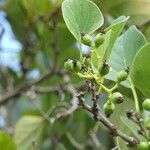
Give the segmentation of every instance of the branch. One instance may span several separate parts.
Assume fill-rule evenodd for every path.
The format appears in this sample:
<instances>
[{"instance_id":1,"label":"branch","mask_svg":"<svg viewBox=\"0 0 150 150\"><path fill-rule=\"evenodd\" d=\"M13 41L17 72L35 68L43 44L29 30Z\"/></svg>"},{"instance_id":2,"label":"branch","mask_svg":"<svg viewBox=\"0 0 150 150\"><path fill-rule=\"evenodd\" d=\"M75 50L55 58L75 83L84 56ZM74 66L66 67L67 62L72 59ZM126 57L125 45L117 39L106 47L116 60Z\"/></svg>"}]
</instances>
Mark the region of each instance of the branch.
<instances>
[{"instance_id":1,"label":"branch","mask_svg":"<svg viewBox=\"0 0 150 150\"><path fill-rule=\"evenodd\" d=\"M61 71L56 70L52 68L52 69L47 72L42 76L38 79L32 82L29 82L25 84L25 83L23 84L19 87L14 90L15 91L9 92L1 96L0 97L0 105L3 105L7 103L10 99L20 96L21 93L27 90L32 87L32 86L40 83L45 80L51 76L55 74L57 74Z\"/></svg>"},{"instance_id":2,"label":"branch","mask_svg":"<svg viewBox=\"0 0 150 150\"><path fill-rule=\"evenodd\" d=\"M96 120L101 122L103 125L109 129L113 136L118 136L128 143L128 146L132 147L136 146L139 142L138 140L133 137L131 137L127 135L120 130L112 123L99 111L98 112L98 113L96 117ZM88 107L86 103L86 106L83 100L83 98L81 99L79 99L80 105L82 105L83 109L85 109L89 112L93 114L95 117L95 115L92 110L92 107L91 109L89 105Z\"/></svg>"}]
</instances>

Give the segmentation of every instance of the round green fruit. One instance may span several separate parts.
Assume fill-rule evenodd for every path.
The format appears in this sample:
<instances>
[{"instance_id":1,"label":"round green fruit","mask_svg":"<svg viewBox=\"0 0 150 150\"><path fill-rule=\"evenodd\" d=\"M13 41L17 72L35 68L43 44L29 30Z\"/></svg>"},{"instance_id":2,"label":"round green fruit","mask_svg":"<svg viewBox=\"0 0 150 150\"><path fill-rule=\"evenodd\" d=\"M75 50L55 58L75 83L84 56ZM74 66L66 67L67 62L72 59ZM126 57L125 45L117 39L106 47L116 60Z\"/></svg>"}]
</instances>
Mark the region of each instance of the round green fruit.
<instances>
[{"instance_id":1,"label":"round green fruit","mask_svg":"<svg viewBox=\"0 0 150 150\"><path fill-rule=\"evenodd\" d=\"M118 104L122 103L124 100L124 99L121 93L117 92L116 92L112 94L110 98L110 99L113 103Z\"/></svg>"},{"instance_id":2,"label":"round green fruit","mask_svg":"<svg viewBox=\"0 0 150 150\"><path fill-rule=\"evenodd\" d=\"M73 69L75 72L79 72L81 70L82 66L80 62L75 60L73 62Z\"/></svg>"},{"instance_id":3,"label":"round green fruit","mask_svg":"<svg viewBox=\"0 0 150 150\"><path fill-rule=\"evenodd\" d=\"M144 121L144 126L149 129L150 129L150 118L146 119Z\"/></svg>"},{"instance_id":4,"label":"round green fruit","mask_svg":"<svg viewBox=\"0 0 150 150\"><path fill-rule=\"evenodd\" d=\"M69 59L65 62L65 64L64 65L66 70L69 71L73 71L74 66L73 65L73 60Z\"/></svg>"},{"instance_id":5,"label":"round green fruit","mask_svg":"<svg viewBox=\"0 0 150 150\"><path fill-rule=\"evenodd\" d=\"M126 80L128 76L128 73L125 69L124 71L120 71L117 76L117 81L120 82L125 81Z\"/></svg>"},{"instance_id":6,"label":"round green fruit","mask_svg":"<svg viewBox=\"0 0 150 150\"><path fill-rule=\"evenodd\" d=\"M140 142L137 146L137 150L150 150L150 147L148 142Z\"/></svg>"},{"instance_id":7,"label":"round green fruit","mask_svg":"<svg viewBox=\"0 0 150 150\"><path fill-rule=\"evenodd\" d=\"M143 108L148 111L150 111L150 99L148 98L144 100L143 104Z\"/></svg>"},{"instance_id":8,"label":"round green fruit","mask_svg":"<svg viewBox=\"0 0 150 150\"><path fill-rule=\"evenodd\" d=\"M102 33L98 33L95 38L95 46L98 47L103 44L105 39L104 38L103 34Z\"/></svg>"},{"instance_id":9,"label":"round green fruit","mask_svg":"<svg viewBox=\"0 0 150 150\"><path fill-rule=\"evenodd\" d=\"M105 117L108 117L114 112L115 106L112 102L106 102L103 107L105 115L107 116Z\"/></svg>"},{"instance_id":10,"label":"round green fruit","mask_svg":"<svg viewBox=\"0 0 150 150\"><path fill-rule=\"evenodd\" d=\"M92 38L87 34L85 34L82 38L82 42L85 46L86 45L90 47L92 44Z\"/></svg>"},{"instance_id":11,"label":"round green fruit","mask_svg":"<svg viewBox=\"0 0 150 150\"><path fill-rule=\"evenodd\" d=\"M103 76L107 75L108 74L110 70L110 65L109 67L108 63L104 62L106 63L103 63L100 67L100 75Z\"/></svg>"}]
</instances>

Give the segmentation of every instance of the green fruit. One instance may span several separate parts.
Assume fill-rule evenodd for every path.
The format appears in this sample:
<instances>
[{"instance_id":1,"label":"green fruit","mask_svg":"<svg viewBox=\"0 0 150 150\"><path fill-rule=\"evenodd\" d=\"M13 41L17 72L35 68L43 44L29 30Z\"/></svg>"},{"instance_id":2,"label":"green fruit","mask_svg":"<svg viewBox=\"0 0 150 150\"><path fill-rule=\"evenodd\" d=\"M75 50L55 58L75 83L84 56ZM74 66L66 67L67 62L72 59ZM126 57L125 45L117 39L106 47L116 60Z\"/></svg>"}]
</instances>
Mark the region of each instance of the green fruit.
<instances>
[{"instance_id":1,"label":"green fruit","mask_svg":"<svg viewBox=\"0 0 150 150\"><path fill-rule=\"evenodd\" d=\"M68 59L65 63L64 65L66 70L71 71L79 72L81 70L82 66L80 62L75 60L72 60Z\"/></svg>"},{"instance_id":2,"label":"green fruit","mask_svg":"<svg viewBox=\"0 0 150 150\"><path fill-rule=\"evenodd\" d=\"M98 47L103 44L105 39L104 38L103 34L101 33L100 33L96 35L95 40L95 46Z\"/></svg>"},{"instance_id":3,"label":"green fruit","mask_svg":"<svg viewBox=\"0 0 150 150\"><path fill-rule=\"evenodd\" d=\"M128 71L126 70L122 71L120 71L117 76L117 82L121 82L126 80L128 76Z\"/></svg>"},{"instance_id":4,"label":"green fruit","mask_svg":"<svg viewBox=\"0 0 150 150\"><path fill-rule=\"evenodd\" d=\"M148 98L144 100L143 104L143 108L148 111L150 111L150 99Z\"/></svg>"},{"instance_id":5,"label":"green fruit","mask_svg":"<svg viewBox=\"0 0 150 150\"><path fill-rule=\"evenodd\" d=\"M75 72L79 72L81 70L82 66L80 62L75 60L73 62L73 69Z\"/></svg>"},{"instance_id":6,"label":"green fruit","mask_svg":"<svg viewBox=\"0 0 150 150\"><path fill-rule=\"evenodd\" d=\"M122 103L124 100L124 99L121 93L117 92L116 92L112 94L110 98L110 99L113 103L118 104Z\"/></svg>"},{"instance_id":7,"label":"green fruit","mask_svg":"<svg viewBox=\"0 0 150 150\"><path fill-rule=\"evenodd\" d=\"M69 59L65 62L65 64L64 65L66 70L69 71L73 71L73 67L74 69L73 64L73 60Z\"/></svg>"},{"instance_id":8,"label":"green fruit","mask_svg":"<svg viewBox=\"0 0 150 150\"><path fill-rule=\"evenodd\" d=\"M148 142L140 142L137 146L137 150L150 150L150 147Z\"/></svg>"},{"instance_id":9,"label":"green fruit","mask_svg":"<svg viewBox=\"0 0 150 150\"><path fill-rule=\"evenodd\" d=\"M85 46L86 45L90 47L92 44L92 38L87 34L85 34L82 38L82 42Z\"/></svg>"},{"instance_id":10,"label":"green fruit","mask_svg":"<svg viewBox=\"0 0 150 150\"><path fill-rule=\"evenodd\" d=\"M112 102L106 102L103 107L105 115L107 116L105 117L108 117L114 112L115 106Z\"/></svg>"},{"instance_id":11,"label":"green fruit","mask_svg":"<svg viewBox=\"0 0 150 150\"><path fill-rule=\"evenodd\" d=\"M144 119L144 125L145 127L150 129L150 119L146 119L145 121Z\"/></svg>"},{"instance_id":12,"label":"green fruit","mask_svg":"<svg viewBox=\"0 0 150 150\"><path fill-rule=\"evenodd\" d=\"M109 67L108 63L104 62L106 63L103 63L100 67L100 75L103 76L107 75L108 74L110 70L110 65Z\"/></svg>"}]
</instances>

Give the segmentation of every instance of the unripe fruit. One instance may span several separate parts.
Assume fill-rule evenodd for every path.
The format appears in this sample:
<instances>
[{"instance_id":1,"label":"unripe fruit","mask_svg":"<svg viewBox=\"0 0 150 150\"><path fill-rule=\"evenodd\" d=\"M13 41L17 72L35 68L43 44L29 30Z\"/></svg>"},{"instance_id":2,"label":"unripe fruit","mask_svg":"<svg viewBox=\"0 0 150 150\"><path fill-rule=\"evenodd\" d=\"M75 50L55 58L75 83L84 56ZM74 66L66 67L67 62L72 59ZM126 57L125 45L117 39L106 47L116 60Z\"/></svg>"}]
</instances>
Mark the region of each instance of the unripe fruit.
<instances>
[{"instance_id":1,"label":"unripe fruit","mask_svg":"<svg viewBox=\"0 0 150 150\"><path fill-rule=\"evenodd\" d=\"M64 65L66 70L71 71L79 72L81 70L82 66L80 62L75 60L68 59L65 63Z\"/></svg>"},{"instance_id":2,"label":"unripe fruit","mask_svg":"<svg viewBox=\"0 0 150 150\"><path fill-rule=\"evenodd\" d=\"M108 117L114 112L115 106L112 102L106 102L103 107L105 115L107 116L105 117Z\"/></svg>"},{"instance_id":3,"label":"unripe fruit","mask_svg":"<svg viewBox=\"0 0 150 150\"><path fill-rule=\"evenodd\" d=\"M75 72L79 72L81 70L82 66L80 62L75 60L73 60L73 69Z\"/></svg>"},{"instance_id":4,"label":"unripe fruit","mask_svg":"<svg viewBox=\"0 0 150 150\"><path fill-rule=\"evenodd\" d=\"M103 76L107 75L108 74L110 70L110 65L109 67L108 63L104 62L100 67L100 75Z\"/></svg>"},{"instance_id":5,"label":"unripe fruit","mask_svg":"<svg viewBox=\"0 0 150 150\"><path fill-rule=\"evenodd\" d=\"M146 119L145 121L144 119L144 126L149 129L150 129L150 119Z\"/></svg>"},{"instance_id":6,"label":"unripe fruit","mask_svg":"<svg viewBox=\"0 0 150 150\"><path fill-rule=\"evenodd\" d=\"M92 44L92 39L88 34L84 34L86 35L83 35L82 39L82 43L85 45L89 46L89 48Z\"/></svg>"},{"instance_id":7,"label":"unripe fruit","mask_svg":"<svg viewBox=\"0 0 150 150\"><path fill-rule=\"evenodd\" d=\"M150 111L150 99L148 98L144 100L143 104L143 108L148 111Z\"/></svg>"},{"instance_id":8,"label":"unripe fruit","mask_svg":"<svg viewBox=\"0 0 150 150\"><path fill-rule=\"evenodd\" d=\"M100 33L96 35L95 40L95 46L98 47L103 44L105 39L104 38L103 34L101 33Z\"/></svg>"},{"instance_id":9,"label":"unripe fruit","mask_svg":"<svg viewBox=\"0 0 150 150\"><path fill-rule=\"evenodd\" d=\"M116 92L112 94L110 98L110 99L113 103L118 104L122 103L124 100L124 99L121 93L117 92Z\"/></svg>"},{"instance_id":10,"label":"unripe fruit","mask_svg":"<svg viewBox=\"0 0 150 150\"><path fill-rule=\"evenodd\" d=\"M69 71L73 71L73 60L69 59L65 62L65 64L64 65L66 70Z\"/></svg>"},{"instance_id":11,"label":"unripe fruit","mask_svg":"<svg viewBox=\"0 0 150 150\"><path fill-rule=\"evenodd\" d=\"M128 76L128 71L127 70L123 70L119 72L117 76L117 82L121 82L126 80Z\"/></svg>"},{"instance_id":12,"label":"unripe fruit","mask_svg":"<svg viewBox=\"0 0 150 150\"><path fill-rule=\"evenodd\" d=\"M140 142L137 146L137 150L150 150L150 147L148 142Z\"/></svg>"}]
</instances>

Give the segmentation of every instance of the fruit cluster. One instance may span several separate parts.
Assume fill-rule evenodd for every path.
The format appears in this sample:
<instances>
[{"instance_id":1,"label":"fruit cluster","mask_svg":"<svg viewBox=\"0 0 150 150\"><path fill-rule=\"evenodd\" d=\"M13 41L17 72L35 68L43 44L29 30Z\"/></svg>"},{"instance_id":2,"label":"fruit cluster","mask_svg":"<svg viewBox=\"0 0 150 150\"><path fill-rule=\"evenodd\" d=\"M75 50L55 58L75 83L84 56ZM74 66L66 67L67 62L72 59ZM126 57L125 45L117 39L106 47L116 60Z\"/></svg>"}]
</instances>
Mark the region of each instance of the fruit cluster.
<instances>
[{"instance_id":1,"label":"fruit cluster","mask_svg":"<svg viewBox=\"0 0 150 150\"><path fill-rule=\"evenodd\" d=\"M117 76L116 82L115 86L111 89L108 89L108 88L104 86L103 80L104 78L110 71L111 70L109 65L106 61L106 60L101 62L98 68L94 68L91 59L91 57L87 58L88 57L83 57L82 60L78 61L79 60L74 60L68 59L65 63L65 69L76 74L81 78L88 79L96 82L99 88L98 92L100 93L101 90L103 90L107 93L109 98L108 99L106 103L105 103L103 107L105 115L108 117L113 113L115 108L115 104L119 104L123 102L124 100L124 99L121 93L117 92L114 92L117 88L119 84L127 79L129 71L128 69L120 71ZM82 34L82 43L85 45L89 46L91 49L98 50L98 49L105 41L104 34L100 33L98 33L95 37L94 43L91 37L87 34Z\"/></svg>"},{"instance_id":2,"label":"fruit cluster","mask_svg":"<svg viewBox=\"0 0 150 150\"><path fill-rule=\"evenodd\" d=\"M94 43L91 37L87 34L82 34L82 42L83 44L88 46L91 48L91 52L90 57L80 57L83 59L77 60L73 60L69 59L65 62L65 66L66 70L67 70L74 73L81 78L85 78L84 79L93 81L97 84L98 88L97 92L100 94L102 90L106 92L108 96L108 98L106 102L103 106L103 110L106 117L110 117L110 115L114 112L115 108L115 106L124 102L124 98L122 94L121 93L117 91L118 87L119 86L121 82L125 81L128 77L129 72L129 68L126 68L126 69L119 72L116 77L116 81L114 86L111 89L106 87L104 84L104 78L111 70L110 66L109 65L106 60L102 60L96 69L92 61L93 50L98 50L101 45L105 42L104 34L100 33L98 33L95 37ZM150 150L150 143L147 141L142 141L137 145L137 149L140 150ZM150 99L145 99L143 103L143 107L146 111L150 111ZM146 128L150 129L150 122L148 119L148 124L146 121Z\"/></svg>"}]
</instances>

